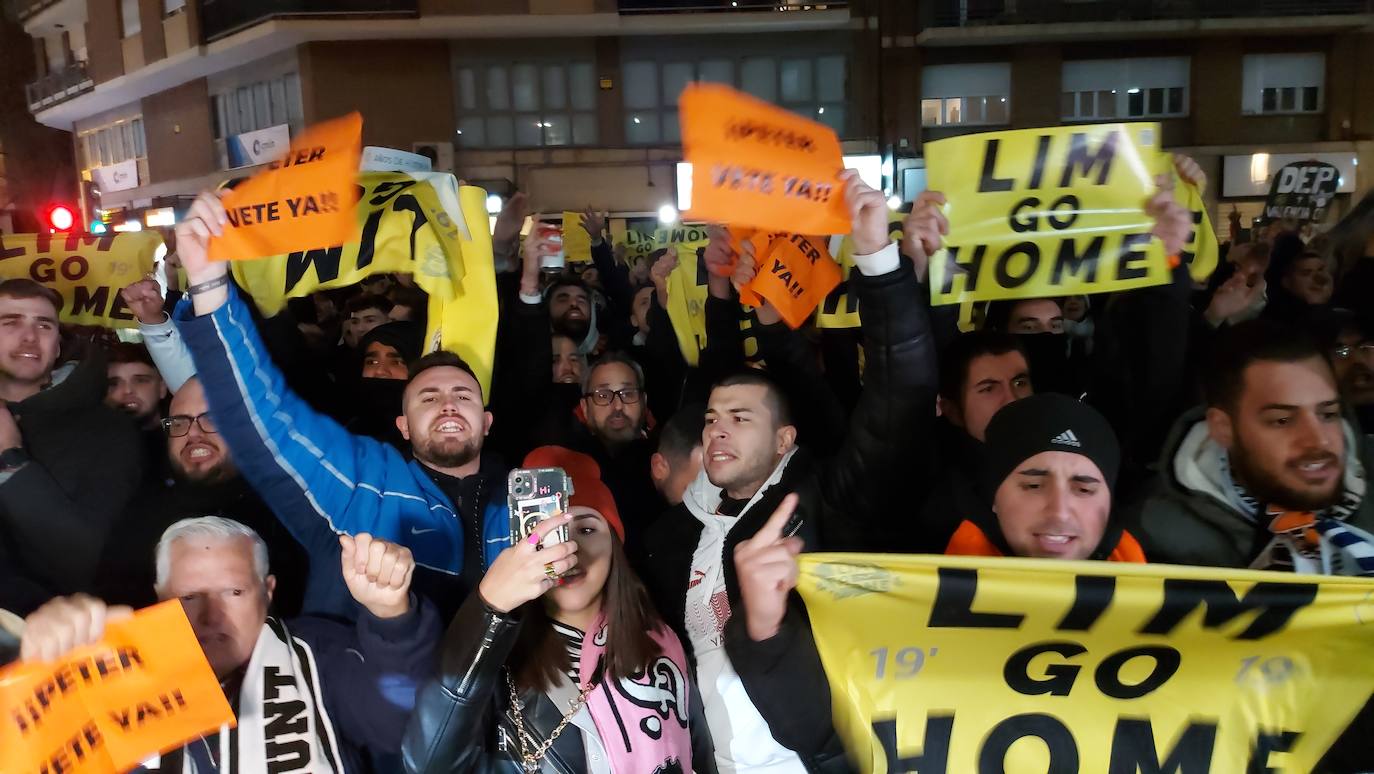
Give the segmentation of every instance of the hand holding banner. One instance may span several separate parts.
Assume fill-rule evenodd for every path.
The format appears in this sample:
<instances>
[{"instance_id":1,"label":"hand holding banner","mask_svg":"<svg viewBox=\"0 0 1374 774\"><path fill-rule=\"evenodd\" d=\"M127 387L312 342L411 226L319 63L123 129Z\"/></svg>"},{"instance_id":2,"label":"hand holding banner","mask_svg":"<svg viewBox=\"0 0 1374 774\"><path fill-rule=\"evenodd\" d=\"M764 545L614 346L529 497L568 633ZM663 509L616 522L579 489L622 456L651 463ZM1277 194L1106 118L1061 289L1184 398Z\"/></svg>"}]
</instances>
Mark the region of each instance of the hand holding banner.
<instances>
[{"instance_id":1,"label":"hand holding banner","mask_svg":"<svg viewBox=\"0 0 1374 774\"><path fill-rule=\"evenodd\" d=\"M1374 690L1374 664L1367 656L1374 644L1374 584L1365 579L1143 564L936 556L808 554L802 556L798 589L804 598L835 703L834 722L860 772L1087 772L1175 771L1180 772L1311 771Z\"/></svg>"},{"instance_id":2,"label":"hand holding banner","mask_svg":"<svg viewBox=\"0 0 1374 774\"><path fill-rule=\"evenodd\" d=\"M337 246L355 240L354 208L358 197L355 182L360 159L362 118L357 112L307 128L296 138L285 156L269 165L269 169L245 181L222 198L228 219L222 236L209 240L210 260L247 260L325 246Z\"/></svg>"},{"instance_id":3,"label":"hand holding banner","mask_svg":"<svg viewBox=\"0 0 1374 774\"><path fill-rule=\"evenodd\" d=\"M758 260L757 273L749 283L739 289L740 301L747 306L760 307L765 299L772 303L789 327L797 329L805 323L819 304L841 281L841 268L830 256L827 245L820 238L789 234L773 234Z\"/></svg>"},{"instance_id":4,"label":"hand holding banner","mask_svg":"<svg viewBox=\"0 0 1374 774\"><path fill-rule=\"evenodd\" d=\"M108 623L102 642L71 651L60 663L21 663L0 671L0 772L7 774L113 774L130 770L151 755L180 747L187 741L234 723L234 716L188 622L180 603L174 600L142 610L124 621Z\"/></svg>"},{"instance_id":5,"label":"hand holding banner","mask_svg":"<svg viewBox=\"0 0 1374 774\"><path fill-rule=\"evenodd\" d=\"M1155 190L1154 175L1169 171L1169 158L1158 151L1160 131L1156 124L1135 123L994 132L940 140L928 146L930 189L943 192L948 202L945 211L950 227L945 249L931 257L930 272L933 304L1107 292L1164 284L1170 277L1161 245L1151 237L1152 221L1142 208Z\"/></svg>"},{"instance_id":6,"label":"hand holding banner","mask_svg":"<svg viewBox=\"0 0 1374 774\"><path fill-rule=\"evenodd\" d=\"M851 226L839 173L844 169L838 136L830 128L724 86L709 84L690 84L680 96L681 130L685 160L693 164L693 192L690 219L778 231L829 234L849 233Z\"/></svg>"}]
</instances>

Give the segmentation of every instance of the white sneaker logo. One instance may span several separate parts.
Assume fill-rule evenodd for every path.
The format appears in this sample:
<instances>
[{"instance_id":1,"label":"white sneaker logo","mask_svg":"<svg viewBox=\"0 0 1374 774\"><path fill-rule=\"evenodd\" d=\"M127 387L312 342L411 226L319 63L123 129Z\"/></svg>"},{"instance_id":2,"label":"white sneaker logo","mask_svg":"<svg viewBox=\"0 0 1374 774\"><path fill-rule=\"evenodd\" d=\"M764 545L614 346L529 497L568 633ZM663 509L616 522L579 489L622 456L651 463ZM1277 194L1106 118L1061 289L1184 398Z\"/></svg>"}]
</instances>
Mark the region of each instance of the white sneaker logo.
<instances>
[{"instance_id":1,"label":"white sneaker logo","mask_svg":"<svg viewBox=\"0 0 1374 774\"><path fill-rule=\"evenodd\" d=\"M1081 443L1072 430L1066 430L1051 440L1051 443L1076 447L1082 447Z\"/></svg>"}]
</instances>

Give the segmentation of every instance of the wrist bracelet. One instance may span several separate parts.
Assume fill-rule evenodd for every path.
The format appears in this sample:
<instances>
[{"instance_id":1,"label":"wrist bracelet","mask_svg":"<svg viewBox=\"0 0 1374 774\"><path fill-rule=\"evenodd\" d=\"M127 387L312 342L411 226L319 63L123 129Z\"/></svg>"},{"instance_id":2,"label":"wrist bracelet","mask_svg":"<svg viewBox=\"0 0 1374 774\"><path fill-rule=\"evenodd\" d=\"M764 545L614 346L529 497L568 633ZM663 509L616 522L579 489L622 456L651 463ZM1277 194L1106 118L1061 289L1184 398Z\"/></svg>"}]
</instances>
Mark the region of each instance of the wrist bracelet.
<instances>
[{"instance_id":1,"label":"wrist bracelet","mask_svg":"<svg viewBox=\"0 0 1374 774\"><path fill-rule=\"evenodd\" d=\"M214 279L201 283L192 285L187 288L185 292L189 295L195 295L211 291L219 288L228 284L229 280L229 275L227 273Z\"/></svg>"}]
</instances>

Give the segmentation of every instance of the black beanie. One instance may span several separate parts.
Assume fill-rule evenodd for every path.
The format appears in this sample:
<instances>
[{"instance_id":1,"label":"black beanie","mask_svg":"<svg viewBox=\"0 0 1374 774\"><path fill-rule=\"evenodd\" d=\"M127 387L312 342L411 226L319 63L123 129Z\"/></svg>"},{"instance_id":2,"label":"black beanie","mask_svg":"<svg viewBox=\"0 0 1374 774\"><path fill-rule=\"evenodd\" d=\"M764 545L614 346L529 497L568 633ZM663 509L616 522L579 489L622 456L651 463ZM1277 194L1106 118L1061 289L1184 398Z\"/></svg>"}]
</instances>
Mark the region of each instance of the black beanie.
<instances>
[{"instance_id":1,"label":"black beanie","mask_svg":"<svg viewBox=\"0 0 1374 774\"><path fill-rule=\"evenodd\" d=\"M1003 482L1026 460L1042 452L1055 451L1079 454L1094 462L1103 475L1109 490L1114 490L1120 463L1120 447L1114 432L1104 417L1093 408L1065 395L1053 393L1041 393L1008 404L998 411L987 426L985 438L985 459L982 480L989 503Z\"/></svg>"},{"instance_id":2,"label":"black beanie","mask_svg":"<svg viewBox=\"0 0 1374 774\"><path fill-rule=\"evenodd\" d=\"M424 342L424 332L417 323L406 321L393 321L375 327L360 339L357 348L358 355L365 355L368 345L375 341L395 349L409 365L420 357Z\"/></svg>"}]
</instances>

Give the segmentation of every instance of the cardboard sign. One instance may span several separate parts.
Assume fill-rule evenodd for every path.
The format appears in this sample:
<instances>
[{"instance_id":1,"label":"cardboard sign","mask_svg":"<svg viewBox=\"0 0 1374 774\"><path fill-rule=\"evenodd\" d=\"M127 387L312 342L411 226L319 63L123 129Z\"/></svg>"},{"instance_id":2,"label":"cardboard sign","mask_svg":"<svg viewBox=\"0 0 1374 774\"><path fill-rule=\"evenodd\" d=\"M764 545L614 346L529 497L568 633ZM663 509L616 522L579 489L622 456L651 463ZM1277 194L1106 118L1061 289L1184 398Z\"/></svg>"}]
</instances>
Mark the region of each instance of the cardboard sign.
<instances>
[{"instance_id":1,"label":"cardboard sign","mask_svg":"<svg viewBox=\"0 0 1374 774\"><path fill-rule=\"evenodd\" d=\"M1340 170L1332 164L1318 161L1304 161L1287 164L1275 174L1265 205L1265 217L1272 220L1293 219L1303 222L1319 223L1324 221L1337 192L1340 182Z\"/></svg>"},{"instance_id":2,"label":"cardboard sign","mask_svg":"<svg viewBox=\"0 0 1374 774\"><path fill-rule=\"evenodd\" d=\"M959 557L840 554L803 554L799 584L835 701L835 721L859 772L1187 772L1191 774L1311 770L1374 691L1373 581L1362 579L1160 565Z\"/></svg>"},{"instance_id":3,"label":"cardboard sign","mask_svg":"<svg viewBox=\"0 0 1374 774\"><path fill-rule=\"evenodd\" d=\"M354 173L359 204L349 215L357 219L353 232L358 238L338 247L321 245L258 261L235 261L231 267L237 284L250 294L265 315L275 315L290 298L304 297L318 290L352 286L365 277L376 273L409 273L430 298L428 342L459 352L469 362L486 390L489 386L492 353L486 342L495 335L487 336L487 317L494 327L497 313L490 235L484 200L475 208L470 199L483 189L458 186L456 178L450 173ZM474 318L472 328L444 328L441 321L453 316L434 313L457 303ZM489 284L482 272L491 274L490 293L483 289Z\"/></svg>"},{"instance_id":4,"label":"cardboard sign","mask_svg":"<svg viewBox=\"0 0 1374 774\"><path fill-rule=\"evenodd\" d=\"M174 600L139 611L132 619L108 624L102 642L73 651L60 662L15 664L0 672L0 772L7 774L113 774L131 769L153 755L179 748L186 742L234 723L234 716L186 618L180 603Z\"/></svg>"},{"instance_id":5,"label":"cardboard sign","mask_svg":"<svg viewBox=\"0 0 1374 774\"><path fill-rule=\"evenodd\" d=\"M680 97L681 131L685 160L692 164L692 206L687 216L694 220L758 228L770 231L822 234L849 233L851 226L839 173L844 170L839 140L831 128L721 85L696 83L688 85Z\"/></svg>"},{"instance_id":6,"label":"cardboard sign","mask_svg":"<svg viewBox=\"0 0 1374 774\"><path fill-rule=\"evenodd\" d=\"M210 260L248 260L321 246L338 246L357 239L353 211L358 198L354 184L360 160L362 118L355 113L319 124L302 132L291 144L286 154L270 164L268 169L235 187L222 199L228 218L222 237L212 237L209 243Z\"/></svg>"},{"instance_id":7,"label":"cardboard sign","mask_svg":"<svg viewBox=\"0 0 1374 774\"><path fill-rule=\"evenodd\" d=\"M762 305L763 300L770 302L789 326L794 329L801 327L810 317L819 304L841 281L841 270L829 253L827 245L821 238L790 234L773 234L769 240L767 248L760 259L755 278L739 290L741 302L748 306L757 307Z\"/></svg>"},{"instance_id":8,"label":"cardboard sign","mask_svg":"<svg viewBox=\"0 0 1374 774\"><path fill-rule=\"evenodd\" d=\"M927 145L929 188L945 193L949 232L944 249L930 258L932 304L1111 292L1167 283L1169 271L1161 243L1150 235L1154 222L1142 209L1156 189L1154 175L1170 171L1170 159L1158 149L1160 133L1155 123L1093 125L987 133L941 140Z\"/></svg>"},{"instance_id":9,"label":"cardboard sign","mask_svg":"<svg viewBox=\"0 0 1374 774\"><path fill-rule=\"evenodd\" d=\"M55 290L62 296L63 304L59 317L62 322L116 328L137 328L137 320L125 304L119 290L142 279L153 270L155 252L163 240L156 232L111 233L98 236L75 234L0 235L0 278L29 278Z\"/></svg>"}]
</instances>

